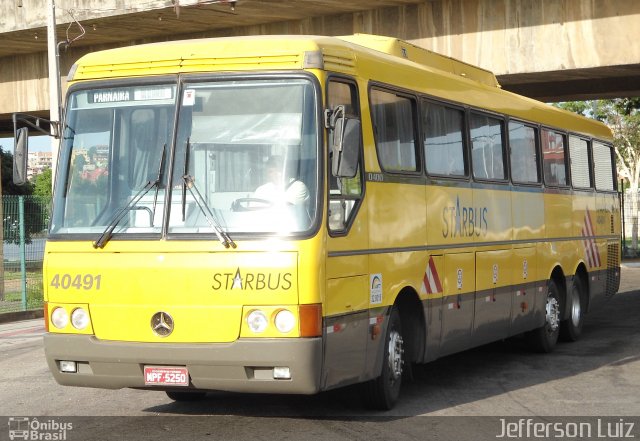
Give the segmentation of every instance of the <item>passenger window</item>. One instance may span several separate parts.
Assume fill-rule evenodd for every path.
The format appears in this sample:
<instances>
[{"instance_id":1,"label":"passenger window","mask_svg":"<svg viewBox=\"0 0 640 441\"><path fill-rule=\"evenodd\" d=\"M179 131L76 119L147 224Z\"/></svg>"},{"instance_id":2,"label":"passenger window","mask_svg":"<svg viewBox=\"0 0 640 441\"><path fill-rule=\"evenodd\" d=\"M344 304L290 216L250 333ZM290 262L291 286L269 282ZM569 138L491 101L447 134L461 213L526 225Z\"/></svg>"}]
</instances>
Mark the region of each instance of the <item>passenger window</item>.
<instances>
[{"instance_id":1,"label":"passenger window","mask_svg":"<svg viewBox=\"0 0 640 441\"><path fill-rule=\"evenodd\" d=\"M422 101L422 126L424 134L424 144L426 167L428 173L432 175L459 177L466 176L463 136L464 124L464 112L460 110L446 107L440 104Z\"/></svg>"},{"instance_id":2,"label":"passenger window","mask_svg":"<svg viewBox=\"0 0 640 441\"><path fill-rule=\"evenodd\" d=\"M615 165L613 160L612 147L599 142L593 142L593 158L594 164L596 189L600 190L611 191L616 189L613 170Z\"/></svg>"},{"instance_id":3,"label":"passenger window","mask_svg":"<svg viewBox=\"0 0 640 441\"><path fill-rule=\"evenodd\" d=\"M472 113L470 119L470 131L472 146L472 164L474 177L478 179L497 180L504 180L506 176L503 157L503 147L502 120L486 115Z\"/></svg>"},{"instance_id":4,"label":"passenger window","mask_svg":"<svg viewBox=\"0 0 640 441\"><path fill-rule=\"evenodd\" d=\"M418 152L416 146L416 140L414 124L415 118L415 110L414 101L407 97L384 91L373 89L371 93L371 112L379 161L381 166L385 171L394 172L413 172L418 171Z\"/></svg>"},{"instance_id":5,"label":"passenger window","mask_svg":"<svg viewBox=\"0 0 640 441\"><path fill-rule=\"evenodd\" d=\"M591 179L589 161L589 156L588 141L574 136L569 136L569 146L571 166L571 178L574 188L581 188L585 189L591 187Z\"/></svg>"},{"instance_id":6,"label":"passenger window","mask_svg":"<svg viewBox=\"0 0 640 441\"><path fill-rule=\"evenodd\" d=\"M543 161L543 171L545 184L551 186L567 186L567 178L565 156L565 135L543 128L541 138Z\"/></svg>"},{"instance_id":7,"label":"passenger window","mask_svg":"<svg viewBox=\"0 0 640 441\"><path fill-rule=\"evenodd\" d=\"M328 167L329 191L329 202L328 219L329 229L333 232L346 231L355 215L360 204L363 192L362 163L360 163L355 178L337 178L331 174L331 167ZM346 117L360 117L356 85L343 79L334 78L329 82L327 100L329 109L333 110L339 105L344 105ZM329 131L329 145L331 145L333 132Z\"/></svg>"},{"instance_id":8,"label":"passenger window","mask_svg":"<svg viewBox=\"0 0 640 441\"><path fill-rule=\"evenodd\" d=\"M540 182L536 144L537 133L536 129L518 122L509 122L509 136L510 156L512 176L513 181L517 183L530 184L535 184Z\"/></svg>"}]
</instances>

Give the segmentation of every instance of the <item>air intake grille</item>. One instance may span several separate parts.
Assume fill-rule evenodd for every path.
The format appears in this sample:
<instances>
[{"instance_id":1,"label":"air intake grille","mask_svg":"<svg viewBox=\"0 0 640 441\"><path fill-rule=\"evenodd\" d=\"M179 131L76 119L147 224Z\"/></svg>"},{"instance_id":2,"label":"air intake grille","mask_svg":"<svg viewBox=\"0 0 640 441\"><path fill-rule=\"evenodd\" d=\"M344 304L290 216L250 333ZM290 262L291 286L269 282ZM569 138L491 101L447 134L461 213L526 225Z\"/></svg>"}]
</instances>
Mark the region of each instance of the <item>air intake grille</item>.
<instances>
[{"instance_id":1,"label":"air intake grille","mask_svg":"<svg viewBox=\"0 0 640 441\"><path fill-rule=\"evenodd\" d=\"M605 296L608 298L614 295L618 291L620 280L620 258L619 243L609 243L607 246L607 266L606 275Z\"/></svg>"},{"instance_id":2,"label":"air intake grille","mask_svg":"<svg viewBox=\"0 0 640 441\"><path fill-rule=\"evenodd\" d=\"M615 233L614 221L614 217L615 216L611 215L610 220L610 230L612 234Z\"/></svg>"}]
</instances>

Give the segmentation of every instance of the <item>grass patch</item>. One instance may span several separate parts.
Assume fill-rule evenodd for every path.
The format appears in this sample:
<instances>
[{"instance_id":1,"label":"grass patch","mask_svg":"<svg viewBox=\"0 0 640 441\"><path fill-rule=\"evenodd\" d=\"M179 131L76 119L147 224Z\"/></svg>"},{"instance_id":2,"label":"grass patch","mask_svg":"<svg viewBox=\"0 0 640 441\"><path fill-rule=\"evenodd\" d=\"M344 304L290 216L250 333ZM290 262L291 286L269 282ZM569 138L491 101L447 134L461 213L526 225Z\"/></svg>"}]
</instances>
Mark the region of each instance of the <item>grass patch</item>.
<instances>
[{"instance_id":1,"label":"grass patch","mask_svg":"<svg viewBox=\"0 0 640 441\"><path fill-rule=\"evenodd\" d=\"M34 309L38 307L42 307L43 303L43 294L41 290L33 291L35 290L27 291L26 299L27 301L27 309ZM22 302L22 296L21 292L12 292L10 293L5 293L4 300L6 302Z\"/></svg>"}]
</instances>

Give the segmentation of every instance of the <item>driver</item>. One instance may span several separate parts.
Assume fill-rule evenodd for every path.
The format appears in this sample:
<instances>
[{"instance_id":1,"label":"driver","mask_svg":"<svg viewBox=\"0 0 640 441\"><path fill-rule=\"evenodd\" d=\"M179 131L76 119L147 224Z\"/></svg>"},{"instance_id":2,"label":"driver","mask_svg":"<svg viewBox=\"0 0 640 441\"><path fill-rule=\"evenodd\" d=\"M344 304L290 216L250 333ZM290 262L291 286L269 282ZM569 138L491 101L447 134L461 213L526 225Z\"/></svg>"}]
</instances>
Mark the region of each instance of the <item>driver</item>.
<instances>
[{"instance_id":1,"label":"driver","mask_svg":"<svg viewBox=\"0 0 640 441\"><path fill-rule=\"evenodd\" d=\"M288 203L294 205L307 205L310 197L308 188L303 182L296 178L285 174L284 162L281 156L271 156L266 163L266 176L267 182L256 189L254 194L256 198L264 199L276 203Z\"/></svg>"}]
</instances>

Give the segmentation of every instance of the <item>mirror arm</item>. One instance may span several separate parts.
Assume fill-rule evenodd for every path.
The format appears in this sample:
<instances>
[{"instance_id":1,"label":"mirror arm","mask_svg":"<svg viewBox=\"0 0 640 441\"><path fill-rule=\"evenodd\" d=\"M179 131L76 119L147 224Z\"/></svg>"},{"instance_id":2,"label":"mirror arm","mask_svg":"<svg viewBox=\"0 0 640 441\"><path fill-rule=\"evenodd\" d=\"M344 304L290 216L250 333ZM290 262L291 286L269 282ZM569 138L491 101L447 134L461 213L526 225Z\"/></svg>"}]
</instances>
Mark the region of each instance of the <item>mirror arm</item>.
<instances>
[{"instance_id":1,"label":"mirror arm","mask_svg":"<svg viewBox=\"0 0 640 441\"><path fill-rule=\"evenodd\" d=\"M44 118L36 117L28 114L20 113L14 113L12 118L14 126L14 134L17 129L17 126L19 122L24 124L46 135L52 136L57 139L60 137L60 123L55 121L51 121ZM52 129L53 134L41 127L41 121L49 124Z\"/></svg>"},{"instance_id":2,"label":"mirror arm","mask_svg":"<svg viewBox=\"0 0 640 441\"><path fill-rule=\"evenodd\" d=\"M337 119L345 116L345 105L339 105L334 109L325 109L324 116L325 124L325 128L333 130L335 127Z\"/></svg>"},{"instance_id":3,"label":"mirror arm","mask_svg":"<svg viewBox=\"0 0 640 441\"><path fill-rule=\"evenodd\" d=\"M324 123L325 129L333 129L331 122L333 112L334 111L328 108L327 107L324 111Z\"/></svg>"}]
</instances>

